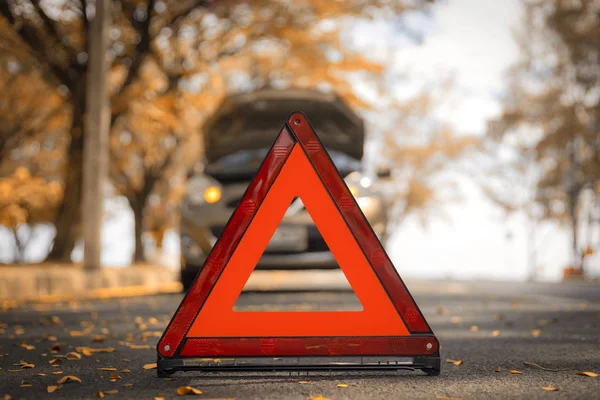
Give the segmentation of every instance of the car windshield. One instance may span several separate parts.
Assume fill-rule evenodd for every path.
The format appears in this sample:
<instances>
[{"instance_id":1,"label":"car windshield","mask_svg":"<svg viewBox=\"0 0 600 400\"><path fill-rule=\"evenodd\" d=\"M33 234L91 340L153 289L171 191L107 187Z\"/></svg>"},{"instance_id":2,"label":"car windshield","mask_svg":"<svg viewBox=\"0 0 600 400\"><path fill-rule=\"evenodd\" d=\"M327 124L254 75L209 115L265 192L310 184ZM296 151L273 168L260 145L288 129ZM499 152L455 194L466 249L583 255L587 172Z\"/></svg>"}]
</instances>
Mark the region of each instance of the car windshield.
<instances>
[{"instance_id":1,"label":"car windshield","mask_svg":"<svg viewBox=\"0 0 600 400\"><path fill-rule=\"evenodd\" d=\"M218 160L207 167L206 172L209 174L214 173L219 174L244 170L256 170L270 149L264 148L255 150L242 150L223 157ZM332 150L328 152L333 162L340 172L344 175L354 171L360 170L361 166L361 162L339 151Z\"/></svg>"}]
</instances>

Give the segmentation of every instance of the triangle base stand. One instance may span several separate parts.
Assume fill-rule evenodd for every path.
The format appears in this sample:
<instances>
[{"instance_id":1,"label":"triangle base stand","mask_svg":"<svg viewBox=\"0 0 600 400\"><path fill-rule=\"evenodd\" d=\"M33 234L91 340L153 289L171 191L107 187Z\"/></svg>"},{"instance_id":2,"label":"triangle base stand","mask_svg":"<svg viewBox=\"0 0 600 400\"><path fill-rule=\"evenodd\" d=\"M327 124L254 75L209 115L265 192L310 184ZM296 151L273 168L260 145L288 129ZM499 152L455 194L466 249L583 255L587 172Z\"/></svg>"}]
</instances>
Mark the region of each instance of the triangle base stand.
<instances>
[{"instance_id":1,"label":"triangle base stand","mask_svg":"<svg viewBox=\"0 0 600 400\"><path fill-rule=\"evenodd\" d=\"M337 357L285 357L277 358L253 357L229 358L180 358L158 359L157 366L157 375L161 378L168 377L179 371L184 372L225 373L248 372L307 372L322 372L355 371L392 372L404 370L414 371L420 370L430 376L438 376L440 372L440 358L438 353L425 357L355 357L351 356Z\"/></svg>"}]
</instances>

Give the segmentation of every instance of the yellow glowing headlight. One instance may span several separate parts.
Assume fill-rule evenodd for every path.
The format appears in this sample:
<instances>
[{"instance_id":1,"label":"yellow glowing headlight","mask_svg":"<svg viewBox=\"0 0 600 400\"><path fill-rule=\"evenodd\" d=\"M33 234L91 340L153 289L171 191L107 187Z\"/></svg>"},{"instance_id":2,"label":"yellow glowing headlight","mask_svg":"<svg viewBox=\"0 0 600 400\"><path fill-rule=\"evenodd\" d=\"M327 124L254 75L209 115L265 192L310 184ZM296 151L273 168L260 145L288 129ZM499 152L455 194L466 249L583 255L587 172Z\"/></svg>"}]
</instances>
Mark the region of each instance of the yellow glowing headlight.
<instances>
[{"instance_id":1,"label":"yellow glowing headlight","mask_svg":"<svg viewBox=\"0 0 600 400\"><path fill-rule=\"evenodd\" d=\"M219 188L214 186L211 186L204 190L204 198L207 203L215 203L220 200L221 196L221 192Z\"/></svg>"},{"instance_id":2,"label":"yellow glowing headlight","mask_svg":"<svg viewBox=\"0 0 600 400\"><path fill-rule=\"evenodd\" d=\"M356 186L350 184L349 186L348 184L348 187L353 196L356 197L358 194L358 190Z\"/></svg>"}]
</instances>

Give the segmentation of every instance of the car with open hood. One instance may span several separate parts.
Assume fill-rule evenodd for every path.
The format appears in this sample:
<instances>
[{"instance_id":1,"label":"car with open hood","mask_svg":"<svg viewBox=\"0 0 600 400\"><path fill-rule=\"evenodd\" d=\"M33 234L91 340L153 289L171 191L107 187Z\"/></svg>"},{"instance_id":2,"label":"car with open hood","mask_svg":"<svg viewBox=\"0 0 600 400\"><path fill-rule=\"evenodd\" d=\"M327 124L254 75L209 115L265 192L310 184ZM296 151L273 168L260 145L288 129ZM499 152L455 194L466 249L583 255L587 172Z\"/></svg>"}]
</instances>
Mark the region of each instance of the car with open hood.
<instances>
[{"instance_id":1,"label":"car with open hood","mask_svg":"<svg viewBox=\"0 0 600 400\"><path fill-rule=\"evenodd\" d=\"M292 112L299 111L305 112L336 167L345 180L375 232L382 241L386 239L387 217L387 206L380 190L378 177L368 177L363 170L363 151L365 139L364 122L336 94L302 89L273 90L269 89L229 96L222 103L215 114L203 125L204 145L204 158L189 178L184 199L181 206L181 280L185 289L189 288L214 244L224 230L226 224L288 117ZM337 264L307 211L303 208L302 201L298 198L293 201L260 260L256 268L271 269L313 269L338 268ZM380 170L379 179L389 174Z\"/></svg>"}]
</instances>

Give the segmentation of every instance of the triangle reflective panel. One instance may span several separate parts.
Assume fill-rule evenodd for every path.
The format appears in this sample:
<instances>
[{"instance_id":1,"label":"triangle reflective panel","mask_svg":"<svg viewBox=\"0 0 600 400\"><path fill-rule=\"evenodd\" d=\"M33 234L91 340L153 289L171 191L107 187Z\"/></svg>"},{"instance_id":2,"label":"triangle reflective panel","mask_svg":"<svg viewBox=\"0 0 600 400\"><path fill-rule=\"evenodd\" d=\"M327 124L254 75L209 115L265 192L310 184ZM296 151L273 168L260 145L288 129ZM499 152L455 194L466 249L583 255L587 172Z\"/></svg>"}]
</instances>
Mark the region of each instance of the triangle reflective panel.
<instances>
[{"instance_id":1,"label":"triangle reflective panel","mask_svg":"<svg viewBox=\"0 0 600 400\"><path fill-rule=\"evenodd\" d=\"M159 376L167 376L178 370L227 371L259 371L420 369L431 375L439 374L440 366L438 342L345 183L304 114L298 112L291 115L270 150L178 309L157 345ZM300 198L363 307L362 311L315 311L239 312L233 310L234 305L294 197Z\"/></svg>"}]
</instances>

